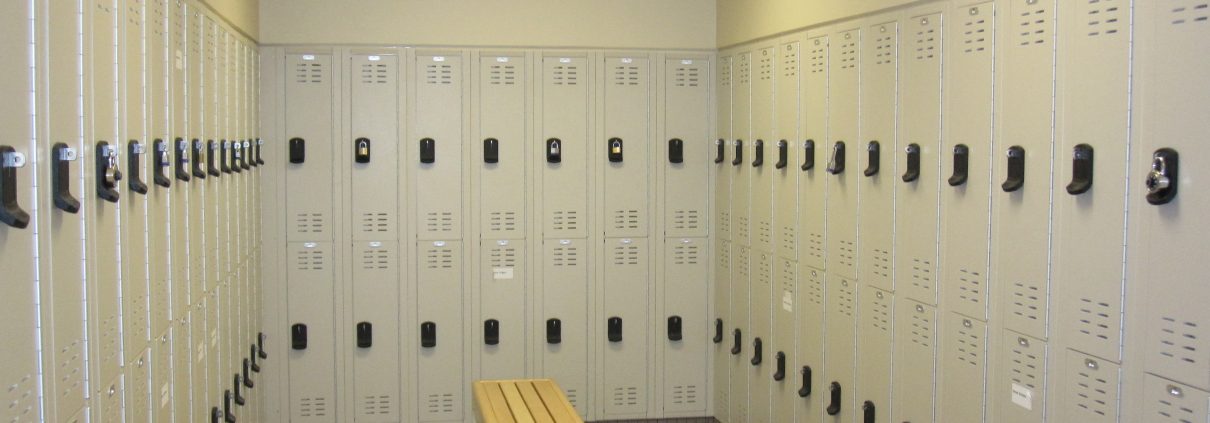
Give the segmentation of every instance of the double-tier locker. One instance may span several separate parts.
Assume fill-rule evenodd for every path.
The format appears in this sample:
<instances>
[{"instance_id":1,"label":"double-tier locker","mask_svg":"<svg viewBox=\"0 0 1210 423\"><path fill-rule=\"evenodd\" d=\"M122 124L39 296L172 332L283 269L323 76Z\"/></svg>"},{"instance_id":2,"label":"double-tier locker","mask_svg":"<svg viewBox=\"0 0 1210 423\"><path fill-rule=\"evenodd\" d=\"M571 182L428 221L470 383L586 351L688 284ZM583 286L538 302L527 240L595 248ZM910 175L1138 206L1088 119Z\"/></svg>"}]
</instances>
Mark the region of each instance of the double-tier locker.
<instances>
[{"instance_id":1,"label":"double-tier locker","mask_svg":"<svg viewBox=\"0 0 1210 423\"><path fill-rule=\"evenodd\" d=\"M145 5L145 21L143 29L145 62L144 91L146 118L145 173L143 181L149 188L148 198L147 245L150 354L150 418L157 420L171 419L174 406L172 395L172 313L172 285L174 280L185 281L176 261L185 259L174 254L176 249L183 247L183 243L174 242L173 236L184 238L183 230L173 233L172 223L177 222L172 204L179 191L172 189L172 166L174 144L169 135L170 116L169 71L167 59L170 9L167 0L148 0Z\"/></svg>"},{"instance_id":2,"label":"double-tier locker","mask_svg":"<svg viewBox=\"0 0 1210 423\"><path fill-rule=\"evenodd\" d=\"M772 328L773 276L774 257L772 250L773 163L766 163L765 159L772 149L774 93L774 78L777 48L772 46L758 48L751 53L751 128L753 141L749 150L751 158L740 165L744 167L750 167L751 231L752 256L749 291L749 323L747 331L751 340L748 358L748 391L749 399L747 422L769 421L772 404L771 399L773 358Z\"/></svg>"},{"instance_id":3,"label":"double-tier locker","mask_svg":"<svg viewBox=\"0 0 1210 423\"><path fill-rule=\"evenodd\" d=\"M771 292L771 306L772 318L768 377L772 380L770 420L793 422L798 387L795 383L793 367L795 361L796 322L798 231L798 184L801 156L797 154L800 132L799 119L801 115L801 41L798 37L781 40L777 45L774 74L774 99L773 134L767 147L770 161L768 171L772 173L773 221L772 246L775 252Z\"/></svg>"},{"instance_id":4,"label":"double-tier locker","mask_svg":"<svg viewBox=\"0 0 1210 423\"><path fill-rule=\"evenodd\" d=\"M729 338L731 359L729 372L730 422L748 422L748 383L749 365L742 352L750 349L743 346L751 338L749 308L749 289L752 252L750 238L750 201L751 197L750 184L751 167L745 159L750 158L751 154L745 154L745 143L750 141L751 130L752 51L741 51L733 55L733 73L731 97L731 123L732 141L729 149L731 190L731 223L732 257L729 299L731 320Z\"/></svg>"},{"instance_id":5,"label":"double-tier locker","mask_svg":"<svg viewBox=\"0 0 1210 423\"><path fill-rule=\"evenodd\" d=\"M201 323L204 327L202 339L207 352L202 360L207 378L208 407L218 407L223 399L223 389L227 386L225 372L222 367L223 352L220 348L220 329L223 304L220 300L223 292L222 285L227 269L225 255L227 251L224 240L226 221L225 186L227 182L223 170L227 168L226 151L220 130L223 116L219 107L224 87L221 83L219 70L223 63L220 42L223 36L214 20L205 14L199 19L203 34L200 41L202 45L201 95L202 133L204 138L205 170L207 175L202 194L206 198L203 213L202 233L206 260L205 279L203 283L203 309Z\"/></svg>"},{"instance_id":6,"label":"double-tier locker","mask_svg":"<svg viewBox=\"0 0 1210 423\"><path fill-rule=\"evenodd\" d=\"M214 265L208 249L206 223L214 216L206 216L207 204L211 200L207 194L209 174L207 159L209 152L206 140L209 132L204 129L204 87L209 86L204 81L204 68L210 59L204 54L207 29L201 9L187 3L183 7L183 31L186 42L185 65L185 76L187 134L185 138L189 145L189 165L192 178L189 194L188 247L190 253L188 314L185 318L185 326L190 334L191 381L190 392L193 416L207 416L212 402L217 403L217 394L213 392L210 377L206 374L207 350L209 337L206 327L208 282L210 267Z\"/></svg>"},{"instance_id":7,"label":"double-tier locker","mask_svg":"<svg viewBox=\"0 0 1210 423\"><path fill-rule=\"evenodd\" d=\"M597 334L602 335L596 343L599 353L597 373L600 386L597 404L601 414L607 418L621 416L645 416L650 394L648 351L650 347L650 322L648 310L652 293L648 291L652 261L651 242L646 238L605 238L603 242L603 259L600 266L603 271L600 287L602 292Z\"/></svg>"},{"instance_id":8,"label":"double-tier locker","mask_svg":"<svg viewBox=\"0 0 1210 423\"><path fill-rule=\"evenodd\" d=\"M713 413L720 421L729 422L730 410L729 388L730 380L730 355L728 349L726 329L733 324L730 306L730 256L732 247L730 229L731 170L727 158L731 136L732 110L732 77L734 56L719 56L715 69L717 78L713 80L716 98L715 117L715 139L710 147L713 178L713 216L711 228L715 239L713 259L714 263L713 283L714 313L711 331L713 388L712 397Z\"/></svg>"},{"instance_id":9,"label":"double-tier locker","mask_svg":"<svg viewBox=\"0 0 1210 423\"><path fill-rule=\"evenodd\" d=\"M540 261L543 270L540 275L542 302L541 307L542 313L535 325L539 347L540 368L538 372L541 376L557 380L570 402L583 417L588 411L588 386L589 376L585 365L588 361L588 304L587 300L589 272L587 241L580 239L543 239Z\"/></svg>"}]
</instances>

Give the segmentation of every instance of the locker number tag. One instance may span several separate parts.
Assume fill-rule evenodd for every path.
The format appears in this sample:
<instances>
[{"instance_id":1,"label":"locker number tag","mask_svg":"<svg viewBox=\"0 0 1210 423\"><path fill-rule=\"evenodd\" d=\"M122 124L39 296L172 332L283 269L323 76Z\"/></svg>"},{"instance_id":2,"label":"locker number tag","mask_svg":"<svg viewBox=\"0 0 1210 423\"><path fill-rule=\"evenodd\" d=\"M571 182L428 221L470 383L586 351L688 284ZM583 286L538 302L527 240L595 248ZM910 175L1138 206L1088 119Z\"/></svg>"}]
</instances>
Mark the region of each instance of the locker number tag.
<instances>
[{"instance_id":1,"label":"locker number tag","mask_svg":"<svg viewBox=\"0 0 1210 423\"><path fill-rule=\"evenodd\" d=\"M509 280L514 279L514 268L510 267L505 268L493 268L493 279L498 280Z\"/></svg>"},{"instance_id":2,"label":"locker number tag","mask_svg":"<svg viewBox=\"0 0 1210 423\"><path fill-rule=\"evenodd\" d=\"M787 312L793 312L793 295L791 291L783 291L782 304L783 309Z\"/></svg>"},{"instance_id":3,"label":"locker number tag","mask_svg":"<svg viewBox=\"0 0 1210 423\"><path fill-rule=\"evenodd\" d=\"M1028 410L1032 410L1032 390L1022 385L1015 383L1013 383L1011 387L1012 402L1017 405Z\"/></svg>"}]
</instances>

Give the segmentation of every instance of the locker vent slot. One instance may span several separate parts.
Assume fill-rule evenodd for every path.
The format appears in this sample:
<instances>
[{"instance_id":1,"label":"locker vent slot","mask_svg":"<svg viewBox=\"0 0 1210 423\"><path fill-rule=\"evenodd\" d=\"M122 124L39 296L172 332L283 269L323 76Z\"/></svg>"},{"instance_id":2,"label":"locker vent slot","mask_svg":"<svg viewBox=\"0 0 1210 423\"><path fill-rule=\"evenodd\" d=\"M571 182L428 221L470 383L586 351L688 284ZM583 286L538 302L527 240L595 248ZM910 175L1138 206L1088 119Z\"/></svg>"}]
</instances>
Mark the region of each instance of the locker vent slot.
<instances>
[{"instance_id":1,"label":"locker vent slot","mask_svg":"<svg viewBox=\"0 0 1210 423\"><path fill-rule=\"evenodd\" d=\"M120 347L121 337L119 317L115 315L104 318L101 322L101 357L102 355L101 365L116 364L120 364Z\"/></svg>"},{"instance_id":2,"label":"locker vent slot","mask_svg":"<svg viewBox=\"0 0 1210 423\"><path fill-rule=\"evenodd\" d=\"M551 224L553 230L577 230L579 227L579 218L578 211L572 210L557 210L552 212L553 214L553 218Z\"/></svg>"},{"instance_id":3,"label":"locker vent slot","mask_svg":"<svg viewBox=\"0 0 1210 423\"><path fill-rule=\"evenodd\" d=\"M917 258L914 258L912 263L911 276L912 280L911 285L923 291L933 292L933 277L932 273L933 269L931 261Z\"/></svg>"},{"instance_id":4,"label":"locker vent slot","mask_svg":"<svg viewBox=\"0 0 1210 423\"><path fill-rule=\"evenodd\" d=\"M912 336L910 342L916 344L924 348L929 349L933 348L932 343L932 321L931 316L923 312L912 313L909 324L911 329Z\"/></svg>"},{"instance_id":5,"label":"locker vent slot","mask_svg":"<svg viewBox=\"0 0 1210 423\"><path fill-rule=\"evenodd\" d=\"M969 269L960 269L959 284L958 283L959 298L964 301L974 304L980 305L981 310L984 299L983 281L981 273L968 270Z\"/></svg>"},{"instance_id":6,"label":"locker vent slot","mask_svg":"<svg viewBox=\"0 0 1210 423\"><path fill-rule=\"evenodd\" d=\"M788 44L783 47L782 62L781 62L784 77L792 77L798 75L799 65L798 48L793 44Z\"/></svg>"},{"instance_id":7,"label":"locker vent slot","mask_svg":"<svg viewBox=\"0 0 1210 423\"><path fill-rule=\"evenodd\" d=\"M1113 396L1117 389L1116 380L1112 383L1104 377L1085 367L1076 367L1075 387L1074 398L1076 406L1089 412L1102 416L1108 416L1112 412L1115 416L1116 401Z\"/></svg>"},{"instance_id":8,"label":"locker vent slot","mask_svg":"<svg viewBox=\"0 0 1210 423\"><path fill-rule=\"evenodd\" d=\"M1118 336L1112 328L1116 326L1112 320L1117 314L1112 308L1110 304L1105 302L1095 301L1089 298L1081 298L1079 308L1080 316L1078 328L1079 333L1086 336L1096 338L1095 341L1107 341Z\"/></svg>"},{"instance_id":9,"label":"locker vent slot","mask_svg":"<svg viewBox=\"0 0 1210 423\"><path fill-rule=\"evenodd\" d=\"M720 76L719 74L720 82L721 87L730 87L731 85L732 71L730 58L725 58L720 64Z\"/></svg>"},{"instance_id":10,"label":"locker vent slot","mask_svg":"<svg viewBox=\"0 0 1210 423\"><path fill-rule=\"evenodd\" d=\"M858 35L856 32L852 33L852 38L841 43L840 50L839 65L841 70L851 70L856 69L858 60L857 53L857 39Z\"/></svg>"},{"instance_id":11,"label":"locker vent slot","mask_svg":"<svg viewBox=\"0 0 1210 423\"><path fill-rule=\"evenodd\" d=\"M391 396L387 395L370 395L363 397L362 405L362 414L367 415L388 415L393 414L393 401Z\"/></svg>"},{"instance_id":12,"label":"locker vent slot","mask_svg":"<svg viewBox=\"0 0 1210 423\"><path fill-rule=\"evenodd\" d=\"M738 277L737 281L743 281L748 279L750 275L750 254L745 250L741 248L738 255L737 266Z\"/></svg>"},{"instance_id":13,"label":"locker vent slot","mask_svg":"<svg viewBox=\"0 0 1210 423\"><path fill-rule=\"evenodd\" d=\"M1205 412L1205 397L1186 387L1179 387L1184 394L1178 397L1170 395L1167 390L1160 393L1153 393L1149 391L1146 409L1155 414L1154 418L1145 418L1150 423L1198 423L1205 420L1205 415L1198 415Z\"/></svg>"},{"instance_id":14,"label":"locker vent slot","mask_svg":"<svg viewBox=\"0 0 1210 423\"><path fill-rule=\"evenodd\" d=\"M702 71L700 67L677 67L674 76L674 85L678 87L698 87L699 85L701 71Z\"/></svg>"},{"instance_id":15,"label":"locker vent slot","mask_svg":"<svg viewBox=\"0 0 1210 423\"><path fill-rule=\"evenodd\" d=\"M632 406L638 404L638 387L622 387L614 388L612 396L612 404L615 406Z\"/></svg>"},{"instance_id":16,"label":"locker vent slot","mask_svg":"<svg viewBox=\"0 0 1210 423\"><path fill-rule=\"evenodd\" d=\"M613 213L613 228L622 230L629 229L638 229L640 221L640 214L638 210L615 210Z\"/></svg>"},{"instance_id":17,"label":"locker vent slot","mask_svg":"<svg viewBox=\"0 0 1210 423\"><path fill-rule=\"evenodd\" d=\"M425 231L432 233L445 233L452 232L453 230L454 217L452 212L427 212L425 218Z\"/></svg>"},{"instance_id":18,"label":"locker vent slot","mask_svg":"<svg viewBox=\"0 0 1210 423\"><path fill-rule=\"evenodd\" d=\"M697 404L699 401L699 390L697 385L677 385L672 387L672 403L675 404L688 405Z\"/></svg>"},{"instance_id":19,"label":"locker vent slot","mask_svg":"<svg viewBox=\"0 0 1210 423\"><path fill-rule=\"evenodd\" d=\"M756 281L760 286L761 292L770 292L768 288L771 282L770 257L769 255L762 253L758 255L759 261L756 265L757 274L756 275Z\"/></svg>"},{"instance_id":20,"label":"locker vent slot","mask_svg":"<svg viewBox=\"0 0 1210 423\"><path fill-rule=\"evenodd\" d=\"M361 257L360 265L362 269L369 270L386 270L391 268L391 252L389 248L379 247L377 248L364 248L361 253Z\"/></svg>"},{"instance_id":21,"label":"locker vent slot","mask_svg":"<svg viewBox=\"0 0 1210 423\"><path fill-rule=\"evenodd\" d=\"M454 265L454 248L448 247L431 247L426 250L424 258L426 269L452 269Z\"/></svg>"},{"instance_id":22,"label":"locker vent slot","mask_svg":"<svg viewBox=\"0 0 1210 423\"><path fill-rule=\"evenodd\" d=\"M298 403L299 411L299 415L303 417L323 417L328 415L328 408L327 399L323 397L316 397L314 398L300 398Z\"/></svg>"},{"instance_id":23,"label":"locker vent slot","mask_svg":"<svg viewBox=\"0 0 1210 423\"><path fill-rule=\"evenodd\" d=\"M60 348L57 354L57 359L58 367L56 374L58 377L58 385L60 389L59 397L62 398L68 397L82 388L83 380L82 363L83 365L82 342L80 339L75 339L70 344Z\"/></svg>"},{"instance_id":24,"label":"locker vent slot","mask_svg":"<svg viewBox=\"0 0 1210 423\"><path fill-rule=\"evenodd\" d=\"M771 222L769 221L763 220L758 222L758 239L761 244L766 244L770 243L772 234Z\"/></svg>"},{"instance_id":25,"label":"locker vent slot","mask_svg":"<svg viewBox=\"0 0 1210 423\"><path fill-rule=\"evenodd\" d=\"M361 69L359 77L359 82L363 84L386 84L388 81L388 71L386 63L366 63L361 65Z\"/></svg>"},{"instance_id":26,"label":"locker vent slot","mask_svg":"<svg viewBox=\"0 0 1210 423\"><path fill-rule=\"evenodd\" d=\"M514 85L516 82L516 65L491 65L489 72L489 85Z\"/></svg>"},{"instance_id":27,"label":"locker vent slot","mask_svg":"<svg viewBox=\"0 0 1210 423\"><path fill-rule=\"evenodd\" d=\"M738 79L737 84L741 85L750 83L751 72L749 58L749 54L745 54L739 56L738 73Z\"/></svg>"},{"instance_id":28,"label":"locker vent slot","mask_svg":"<svg viewBox=\"0 0 1210 423\"><path fill-rule=\"evenodd\" d=\"M698 229L700 226L700 212L697 210L675 210L673 218L673 228L683 230Z\"/></svg>"},{"instance_id":29,"label":"locker vent slot","mask_svg":"<svg viewBox=\"0 0 1210 423\"><path fill-rule=\"evenodd\" d=\"M27 374L22 376L19 380L11 384L7 384L7 408L0 415L11 418L13 422L22 421L31 421L32 414L38 405L36 403L38 396L35 390L37 388L33 375Z\"/></svg>"},{"instance_id":30,"label":"locker vent slot","mask_svg":"<svg viewBox=\"0 0 1210 423\"><path fill-rule=\"evenodd\" d=\"M963 32L962 41L964 53L970 53L983 52L989 50L991 41L991 36L992 20L987 17L985 11L978 7L971 7L972 11L963 22Z\"/></svg>"},{"instance_id":31,"label":"locker vent slot","mask_svg":"<svg viewBox=\"0 0 1210 423\"><path fill-rule=\"evenodd\" d=\"M956 350L952 352L952 356L960 362L973 367L977 367L981 366L981 356L983 352L982 344L980 341L980 335L974 327L969 328L960 324L956 326L955 346Z\"/></svg>"},{"instance_id":32,"label":"locker vent slot","mask_svg":"<svg viewBox=\"0 0 1210 423\"><path fill-rule=\"evenodd\" d=\"M579 84L579 75L580 71L578 66L568 65L567 66L559 65L552 68L550 78L553 85L574 86Z\"/></svg>"},{"instance_id":33,"label":"locker vent slot","mask_svg":"<svg viewBox=\"0 0 1210 423\"><path fill-rule=\"evenodd\" d=\"M759 80L771 80L773 76L773 56L769 55L767 50L762 50L762 56L760 59L758 66L758 76Z\"/></svg>"},{"instance_id":34,"label":"locker vent slot","mask_svg":"<svg viewBox=\"0 0 1210 423\"><path fill-rule=\"evenodd\" d=\"M186 18L181 7L173 7L173 20L171 21L173 28L172 30L175 43L178 49L185 50L186 48L186 42L184 22Z\"/></svg>"},{"instance_id":35,"label":"locker vent slot","mask_svg":"<svg viewBox=\"0 0 1210 423\"><path fill-rule=\"evenodd\" d=\"M931 27L927 29L922 29L916 32L915 49L916 55L915 60L933 60L939 52L940 37L935 28Z\"/></svg>"},{"instance_id":36,"label":"locker vent slot","mask_svg":"<svg viewBox=\"0 0 1210 423\"><path fill-rule=\"evenodd\" d=\"M316 249L299 249L296 254L296 269L301 271L316 270L324 270L325 266L325 260L324 251Z\"/></svg>"},{"instance_id":37,"label":"locker vent slot","mask_svg":"<svg viewBox=\"0 0 1210 423\"><path fill-rule=\"evenodd\" d=\"M788 260L780 260L782 267L779 273L779 278L780 292L774 292L775 300L785 293L789 293L794 296L795 288L795 264Z\"/></svg>"},{"instance_id":38,"label":"locker vent slot","mask_svg":"<svg viewBox=\"0 0 1210 423\"><path fill-rule=\"evenodd\" d=\"M745 240L749 238L749 218L746 216L738 216L735 229L736 231L735 237L741 240Z\"/></svg>"},{"instance_id":39,"label":"locker vent slot","mask_svg":"<svg viewBox=\"0 0 1210 423\"><path fill-rule=\"evenodd\" d=\"M574 389L567 389L565 393L568 398L569 402L574 406L572 407L578 407L579 403L578 390Z\"/></svg>"},{"instance_id":40,"label":"locker vent slot","mask_svg":"<svg viewBox=\"0 0 1210 423\"><path fill-rule=\"evenodd\" d=\"M1047 26L1049 23L1046 14L1046 9L1041 7L1040 4L1020 13L1016 18L1016 30L1018 34L1018 46L1042 45L1046 43L1047 39Z\"/></svg>"},{"instance_id":41,"label":"locker vent slot","mask_svg":"<svg viewBox=\"0 0 1210 423\"><path fill-rule=\"evenodd\" d=\"M425 83L431 85L447 85L452 84L453 74L452 66L447 64L431 64L426 65L425 74Z\"/></svg>"},{"instance_id":42,"label":"locker vent slot","mask_svg":"<svg viewBox=\"0 0 1210 423\"><path fill-rule=\"evenodd\" d=\"M847 317L853 317L855 313L855 306L854 283L849 283L847 284L840 284L838 288L838 300L837 304L839 313Z\"/></svg>"},{"instance_id":43,"label":"locker vent slot","mask_svg":"<svg viewBox=\"0 0 1210 423\"><path fill-rule=\"evenodd\" d=\"M617 86L636 86L640 84L641 80L641 74L638 66L615 66L613 70L613 84Z\"/></svg>"},{"instance_id":44,"label":"locker vent slot","mask_svg":"<svg viewBox=\"0 0 1210 423\"><path fill-rule=\"evenodd\" d=\"M1127 24L1127 19L1126 12L1120 4L1121 0L1087 0L1085 17L1089 32L1087 34L1089 37L1116 34L1123 30Z\"/></svg>"},{"instance_id":45,"label":"locker vent slot","mask_svg":"<svg viewBox=\"0 0 1210 423\"><path fill-rule=\"evenodd\" d=\"M152 16L151 21L154 34L161 37L165 34L164 27L166 17L163 0L152 0Z\"/></svg>"},{"instance_id":46,"label":"locker vent slot","mask_svg":"<svg viewBox=\"0 0 1210 423\"><path fill-rule=\"evenodd\" d=\"M895 61L896 47L895 38L893 32L885 35L876 37L874 46L875 50L875 65L893 65ZM917 40L918 47L921 40Z\"/></svg>"},{"instance_id":47,"label":"locker vent slot","mask_svg":"<svg viewBox=\"0 0 1210 423\"><path fill-rule=\"evenodd\" d=\"M824 287L821 280L816 275L811 275L807 280L808 282L805 287L803 294L808 302L817 306L822 309L824 302Z\"/></svg>"},{"instance_id":48,"label":"locker vent slot","mask_svg":"<svg viewBox=\"0 0 1210 423\"><path fill-rule=\"evenodd\" d=\"M719 272L718 276L721 278L725 278L729 277L729 272L731 261L730 248L725 247L721 248L718 248L718 261L716 264L720 270L726 272Z\"/></svg>"},{"instance_id":49,"label":"locker vent slot","mask_svg":"<svg viewBox=\"0 0 1210 423\"><path fill-rule=\"evenodd\" d=\"M1009 370L1008 375L1012 382L1025 386L1037 393L1043 385L1042 378L1045 366L1044 347L1041 346L1041 341L1029 340L1030 345L1038 345L1033 348L1021 345L1019 341L1011 337L1005 341L1009 343L1010 348L1007 365Z\"/></svg>"},{"instance_id":50,"label":"locker vent slot","mask_svg":"<svg viewBox=\"0 0 1210 423\"><path fill-rule=\"evenodd\" d=\"M552 265L556 267L574 267L579 265L579 253L577 247L563 246L554 248L552 255Z\"/></svg>"},{"instance_id":51,"label":"locker vent slot","mask_svg":"<svg viewBox=\"0 0 1210 423\"><path fill-rule=\"evenodd\" d=\"M856 247L854 241L839 240L838 252L838 264L848 268L853 268L856 264Z\"/></svg>"},{"instance_id":52,"label":"locker vent slot","mask_svg":"<svg viewBox=\"0 0 1210 423\"><path fill-rule=\"evenodd\" d=\"M429 415L453 414L455 409L454 398L454 394L450 393L446 393L442 394L431 394L427 396L425 406Z\"/></svg>"},{"instance_id":53,"label":"locker vent slot","mask_svg":"<svg viewBox=\"0 0 1210 423\"><path fill-rule=\"evenodd\" d=\"M390 230L391 222L391 218L389 213L381 212L367 212L362 214L361 219L361 228L362 232L387 232Z\"/></svg>"},{"instance_id":54,"label":"locker vent slot","mask_svg":"<svg viewBox=\"0 0 1210 423\"><path fill-rule=\"evenodd\" d=\"M718 210L718 229L720 233L729 233L731 230L730 219L731 221L731 215L729 211L723 210Z\"/></svg>"},{"instance_id":55,"label":"locker vent slot","mask_svg":"<svg viewBox=\"0 0 1210 423\"><path fill-rule=\"evenodd\" d=\"M890 295L883 295L883 298L875 298L871 306L872 310L870 310L872 318L871 323L872 327L885 333L890 333L891 327L890 323L891 317L891 299Z\"/></svg>"},{"instance_id":56,"label":"locker vent slot","mask_svg":"<svg viewBox=\"0 0 1210 423\"><path fill-rule=\"evenodd\" d=\"M295 219L295 229L297 233L321 233L325 231L326 221L325 213L297 213Z\"/></svg>"},{"instance_id":57,"label":"locker vent slot","mask_svg":"<svg viewBox=\"0 0 1210 423\"><path fill-rule=\"evenodd\" d=\"M517 220L515 212L491 212L489 216L489 222L491 231L496 232L513 232L517 230Z\"/></svg>"},{"instance_id":58,"label":"locker vent slot","mask_svg":"<svg viewBox=\"0 0 1210 423\"><path fill-rule=\"evenodd\" d=\"M639 247L636 245L621 245L613 247L612 261L614 265L638 265L640 262L640 256Z\"/></svg>"},{"instance_id":59,"label":"locker vent slot","mask_svg":"<svg viewBox=\"0 0 1210 423\"><path fill-rule=\"evenodd\" d=\"M517 249L512 247L498 247L490 249L490 263L493 268L512 268L517 266Z\"/></svg>"},{"instance_id":60,"label":"locker vent slot","mask_svg":"<svg viewBox=\"0 0 1210 423\"><path fill-rule=\"evenodd\" d=\"M324 82L325 76L325 68L324 64L312 61L302 61L295 64L295 74L296 82L300 84L319 84Z\"/></svg>"},{"instance_id":61,"label":"locker vent slot","mask_svg":"<svg viewBox=\"0 0 1210 423\"><path fill-rule=\"evenodd\" d=\"M1210 14L1210 3L1200 3L1196 1L1183 0L1184 6L1176 7L1172 9L1172 25L1178 25L1188 23L1206 23Z\"/></svg>"},{"instance_id":62,"label":"locker vent slot","mask_svg":"<svg viewBox=\"0 0 1210 423\"><path fill-rule=\"evenodd\" d=\"M142 18L142 5L143 1L137 0L132 5L128 6L128 10L126 14L128 20L128 24L137 27L141 27L143 19Z\"/></svg>"},{"instance_id":63,"label":"locker vent slot","mask_svg":"<svg viewBox=\"0 0 1210 423\"><path fill-rule=\"evenodd\" d=\"M812 74L821 74L827 71L827 38L818 38L810 41L812 45L808 54L808 72Z\"/></svg>"},{"instance_id":64,"label":"locker vent slot","mask_svg":"<svg viewBox=\"0 0 1210 423\"><path fill-rule=\"evenodd\" d=\"M822 233L813 233L808 234L807 238L808 248L808 254L816 259L823 260L826 252L824 237Z\"/></svg>"},{"instance_id":65,"label":"locker vent slot","mask_svg":"<svg viewBox=\"0 0 1210 423\"><path fill-rule=\"evenodd\" d=\"M788 251L792 254L796 247L797 235L796 229L793 223L785 225L781 228L780 244L778 247L784 250Z\"/></svg>"},{"instance_id":66,"label":"locker vent slot","mask_svg":"<svg viewBox=\"0 0 1210 423\"><path fill-rule=\"evenodd\" d=\"M677 265L697 265L700 261L701 250L697 245L681 244L674 247L674 252L673 263Z\"/></svg>"},{"instance_id":67,"label":"locker vent slot","mask_svg":"<svg viewBox=\"0 0 1210 423\"><path fill-rule=\"evenodd\" d=\"M1159 331L1155 333L1158 338L1159 344L1152 347L1158 347L1157 351L1161 357L1148 357L1171 362L1177 368L1190 368L1187 366L1198 366L1201 361L1201 357L1206 349L1205 342L1200 335L1201 330L1196 322L1182 320L1171 317L1165 316L1160 318Z\"/></svg>"},{"instance_id":68,"label":"locker vent slot","mask_svg":"<svg viewBox=\"0 0 1210 423\"><path fill-rule=\"evenodd\" d=\"M1012 291L1011 302L1009 309L1013 315L1030 320L1039 320L1043 311L1045 298L1039 287L1016 282L1010 289Z\"/></svg>"},{"instance_id":69,"label":"locker vent slot","mask_svg":"<svg viewBox=\"0 0 1210 423\"><path fill-rule=\"evenodd\" d=\"M888 250L880 249L874 249L872 258L874 271L874 275L889 279L890 277L890 265L891 267L890 253Z\"/></svg>"}]
</instances>

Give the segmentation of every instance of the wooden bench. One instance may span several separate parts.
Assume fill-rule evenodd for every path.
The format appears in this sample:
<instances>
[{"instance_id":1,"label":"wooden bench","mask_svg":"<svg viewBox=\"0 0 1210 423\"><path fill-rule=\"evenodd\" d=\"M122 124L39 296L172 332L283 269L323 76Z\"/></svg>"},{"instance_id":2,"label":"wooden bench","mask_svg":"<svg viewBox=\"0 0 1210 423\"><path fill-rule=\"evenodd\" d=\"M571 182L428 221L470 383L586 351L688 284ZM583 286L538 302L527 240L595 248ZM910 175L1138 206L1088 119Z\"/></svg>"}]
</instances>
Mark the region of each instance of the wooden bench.
<instances>
[{"instance_id":1,"label":"wooden bench","mask_svg":"<svg viewBox=\"0 0 1210 423\"><path fill-rule=\"evenodd\" d=\"M563 392L552 379L529 379L527 380L487 380L474 382L473 387L477 423L584 423L567 399Z\"/></svg>"}]
</instances>

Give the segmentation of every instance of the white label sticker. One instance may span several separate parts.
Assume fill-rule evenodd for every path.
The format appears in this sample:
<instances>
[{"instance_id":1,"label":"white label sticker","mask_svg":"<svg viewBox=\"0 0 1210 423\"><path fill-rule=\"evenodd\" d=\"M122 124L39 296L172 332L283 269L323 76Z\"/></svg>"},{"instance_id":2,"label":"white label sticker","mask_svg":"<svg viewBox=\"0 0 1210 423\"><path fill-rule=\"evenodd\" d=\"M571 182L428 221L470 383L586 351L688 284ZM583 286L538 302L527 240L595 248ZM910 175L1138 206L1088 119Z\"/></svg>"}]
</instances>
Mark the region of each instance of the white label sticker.
<instances>
[{"instance_id":1,"label":"white label sticker","mask_svg":"<svg viewBox=\"0 0 1210 423\"><path fill-rule=\"evenodd\" d=\"M161 389L161 403L160 407L162 408L167 406L171 398L169 394L170 392L170 383L165 383Z\"/></svg>"},{"instance_id":2,"label":"white label sticker","mask_svg":"<svg viewBox=\"0 0 1210 423\"><path fill-rule=\"evenodd\" d=\"M493 278L497 280L510 280L514 278L514 268L509 267L507 268L493 268Z\"/></svg>"},{"instance_id":3,"label":"white label sticker","mask_svg":"<svg viewBox=\"0 0 1210 423\"><path fill-rule=\"evenodd\" d=\"M1012 402L1017 405L1028 410L1032 410L1032 390L1026 387L1016 383L1013 383L1011 388Z\"/></svg>"},{"instance_id":4,"label":"white label sticker","mask_svg":"<svg viewBox=\"0 0 1210 423\"><path fill-rule=\"evenodd\" d=\"M788 291L783 291L782 304L783 309L787 312L793 312L793 296L792 292Z\"/></svg>"}]
</instances>

